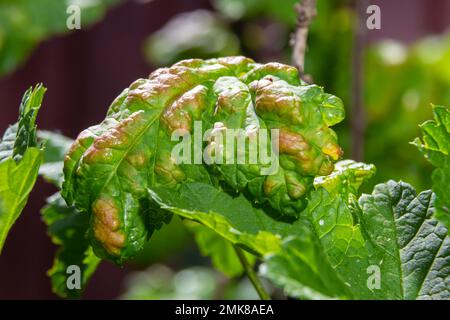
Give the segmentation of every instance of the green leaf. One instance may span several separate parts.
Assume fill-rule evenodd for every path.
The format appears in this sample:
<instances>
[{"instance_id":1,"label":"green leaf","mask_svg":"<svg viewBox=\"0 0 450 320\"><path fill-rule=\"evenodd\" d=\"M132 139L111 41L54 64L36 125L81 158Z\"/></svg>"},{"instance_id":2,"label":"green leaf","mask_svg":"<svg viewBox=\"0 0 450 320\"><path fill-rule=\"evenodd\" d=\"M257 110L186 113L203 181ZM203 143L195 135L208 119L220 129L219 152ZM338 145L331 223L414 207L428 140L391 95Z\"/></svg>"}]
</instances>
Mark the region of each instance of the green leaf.
<instances>
[{"instance_id":1,"label":"green leaf","mask_svg":"<svg viewBox=\"0 0 450 320\"><path fill-rule=\"evenodd\" d=\"M30 88L25 93L22 100L19 111L19 122L8 128L0 144L0 254L8 233L27 203L28 197L34 185L37 178L39 168L42 161L42 154L41 150L37 148L35 120L43 98L46 89L39 84L34 89Z\"/></svg>"},{"instance_id":2,"label":"green leaf","mask_svg":"<svg viewBox=\"0 0 450 320\"><path fill-rule=\"evenodd\" d=\"M28 198L37 178L39 167L42 161L42 155L40 150L36 148L30 148L25 153L21 161L17 164L12 158L8 158L0 163L0 254L8 233L13 225L20 215L27 202Z\"/></svg>"},{"instance_id":3,"label":"green leaf","mask_svg":"<svg viewBox=\"0 0 450 320\"><path fill-rule=\"evenodd\" d=\"M66 137L61 134L53 132L40 130L37 134L40 142L45 145L44 152L44 162L40 168L39 173L47 182L51 183L60 188L62 187L63 179L63 169L65 156L73 143L72 139Z\"/></svg>"},{"instance_id":4,"label":"green leaf","mask_svg":"<svg viewBox=\"0 0 450 320\"><path fill-rule=\"evenodd\" d=\"M317 293L333 298L366 299L450 299L450 285L447 280L450 268L450 241L445 227L432 218L434 197L431 191L424 191L418 195L410 185L400 182L389 181L389 183L377 185L371 195L362 195L357 204L349 202L322 189L315 192L306 212L311 222L320 245L315 244L316 249L310 249L314 241L285 240L282 252L267 256L267 262L261 272L283 288L292 296L313 298L317 297ZM312 277L303 277L310 269L315 270L317 277L321 280L311 284ZM310 295L309 288L314 290Z\"/></svg>"},{"instance_id":5,"label":"green leaf","mask_svg":"<svg viewBox=\"0 0 450 320\"><path fill-rule=\"evenodd\" d=\"M328 260L327 256L318 238L314 233L310 231L285 240L280 251L266 255L265 262L260 268L260 274L269 279L277 286L284 289L284 291L288 296L305 299L316 299L347 298L351 296L349 289L338 275Z\"/></svg>"},{"instance_id":6,"label":"green leaf","mask_svg":"<svg viewBox=\"0 0 450 320\"><path fill-rule=\"evenodd\" d=\"M58 192L47 200L47 204L41 211L43 220L48 227L48 235L52 238L52 242L60 247L57 252L52 268L48 272L52 285L53 292L59 296L65 298L79 298L97 267L100 261L94 254L86 236L89 224L89 219L88 215L81 213L73 207L68 207ZM68 266L77 266L81 272L81 289L69 289L67 283L71 274L68 270Z\"/></svg>"},{"instance_id":7,"label":"green leaf","mask_svg":"<svg viewBox=\"0 0 450 320\"><path fill-rule=\"evenodd\" d=\"M41 106L46 89L42 84L38 84L34 89L31 86L24 94L19 109L19 119L17 123L9 127L4 134L0 144L0 162L8 158L13 158L17 163L24 155L28 148L36 147L38 146L36 136L37 127L35 124L37 114Z\"/></svg>"},{"instance_id":8,"label":"green leaf","mask_svg":"<svg viewBox=\"0 0 450 320\"><path fill-rule=\"evenodd\" d=\"M175 16L170 20L160 29L152 34L145 42L145 54L150 63L162 66L171 64L183 59L190 58L201 58L203 59L224 56L235 55L239 53L239 40L226 23L217 15L212 12L205 10L196 10L189 12L184 12Z\"/></svg>"},{"instance_id":9,"label":"green leaf","mask_svg":"<svg viewBox=\"0 0 450 320\"><path fill-rule=\"evenodd\" d=\"M434 120L427 121L420 126L423 136L421 141L418 137L411 143L417 146L426 159L432 163L436 168L432 174L433 190L436 194L436 216L441 222L445 224L448 230L450 230L450 212L449 214L450 202L449 198L450 190L450 138L450 113L447 107L440 106L433 106Z\"/></svg>"},{"instance_id":10,"label":"green leaf","mask_svg":"<svg viewBox=\"0 0 450 320\"><path fill-rule=\"evenodd\" d=\"M150 197L163 209L187 219L199 222L233 244L240 246L259 256L279 250L281 243L281 238L296 232L302 233L306 229L302 219L295 222L274 220L264 209L255 207L242 195L233 197L208 184L196 183L184 183L177 192L171 192L162 187L149 190Z\"/></svg>"},{"instance_id":11,"label":"green leaf","mask_svg":"<svg viewBox=\"0 0 450 320\"><path fill-rule=\"evenodd\" d=\"M170 215L156 207L150 207L147 189L162 188L175 195L184 183L196 182L219 186L231 194L242 193L263 205L272 208L271 215L284 219L295 219L306 205L306 196L313 187L314 176L329 174L342 153L335 134L330 127L344 119L344 107L339 99L323 92L319 86L300 83L296 68L276 63L259 64L245 57L228 57L208 60L193 59L181 61L171 67L157 70L147 79L138 79L113 102L103 123L83 131L71 147L65 162L62 195L66 201L92 216L89 232L92 245L99 256L120 263L136 255L143 247L149 236L170 219ZM236 137L221 142L212 135L204 141L190 141L187 134L202 137L206 131L227 133L239 128L247 142L253 137L253 133L279 129L279 139L274 139L274 145L279 145L279 158L273 153L273 175L268 175L262 171L270 166L263 162L261 151L255 164L238 163L235 146ZM197 160L212 150L226 150L230 146L233 153L225 162L208 164L202 159L195 165ZM175 151L187 141L188 145L182 156ZM259 144L260 150L272 143L270 134L266 141ZM183 132L181 143L171 135ZM251 151L246 147L244 154L247 160ZM195 127L200 123L202 128Z\"/></svg>"},{"instance_id":12,"label":"green leaf","mask_svg":"<svg viewBox=\"0 0 450 320\"><path fill-rule=\"evenodd\" d=\"M357 162L350 160L344 160L336 163L334 170L330 175L324 176L316 177L314 181L314 185L317 189L322 187L332 194L337 194L350 196L353 195L358 195L359 190L364 183L366 181L374 176L376 169L374 165Z\"/></svg>"},{"instance_id":13,"label":"green leaf","mask_svg":"<svg viewBox=\"0 0 450 320\"><path fill-rule=\"evenodd\" d=\"M41 210L42 218L48 227L47 232L51 238L53 243L59 246L52 267L48 272L52 285L52 289L54 293L63 298L79 298L86 287L88 282L98 266L100 259L95 256L86 236L89 225L89 216L81 213L74 207L68 207L59 192L51 197L47 199L47 205ZM40 166L39 174L48 182L53 184L59 188L62 186L63 178L63 167L65 155L74 141L58 133L40 130L37 134L39 141L45 146L43 154L44 158L44 163ZM76 266L80 268L80 289L69 289L67 282L71 282L69 278L72 273L68 268L71 266Z\"/></svg>"},{"instance_id":14,"label":"green leaf","mask_svg":"<svg viewBox=\"0 0 450 320\"><path fill-rule=\"evenodd\" d=\"M211 257L213 266L227 276L234 277L242 275L244 270L235 249L231 243L218 235L217 233L210 229L205 227L201 224L187 221L186 223L191 231L194 233L196 241L202 255ZM245 253L247 260L252 266L256 260L253 255Z\"/></svg>"},{"instance_id":15,"label":"green leaf","mask_svg":"<svg viewBox=\"0 0 450 320\"><path fill-rule=\"evenodd\" d=\"M303 287L297 292L305 292L301 296L323 296L332 295L335 291L331 290L327 291L322 288L337 286L343 289L338 296L349 296L343 281L339 282L328 280L335 277L333 267L328 261L325 253L317 249L320 243L308 216L302 215L298 221L288 220L281 220L275 216L271 215L271 209L250 203L243 195L233 197L207 184L193 183L187 183L182 185L177 193L161 188L155 188L149 192L153 199L164 209L185 218L199 222L222 237L234 244L244 248L260 257L267 255L274 257L279 257L275 253L282 251L282 240L289 241L294 238L297 243L302 243L302 247L309 248L305 253L308 257L303 264L307 269L293 273L301 275L308 285L307 290ZM337 164L336 169L328 180L323 177L316 178L316 187L325 182L324 186L336 186L338 180L348 190L354 190L373 174L374 166L348 161L344 161ZM332 210L335 203L328 203L321 197L322 193L329 194L321 187L319 191L313 192L309 207L313 208L325 205L326 210ZM340 220L352 221L352 213L348 210L340 215ZM349 222L346 229L355 233L360 232L353 227ZM327 280L323 282L322 277L330 274ZM342 208L345 204L341 198L336 199L342 202ZM291 259L290 255L282 255ZM310 289L315 287L314 283L319 289ZM297 260L296 265L301 265ZM209 247L210 251L215 250Z\"/></svg>"},{"instance_id":16,"label":"green leaf","mask_svg":"<svg viewBox=\"0 0 450 320\"><path fill-rule=\"evenodd\" d=\"M370 240L383 254L382 274L390 280L386 281L387 291L394 293L396 297L404 299L450 299L450 284L447 280L450 268L450 239L444 226L432 217L434 210L434 194L430 191L425 191L417 195L414 189L406 183L390 181L387 183L376 186L372 195L363 195L359 201L361 223Z\"/></svg>"},{"instance_id":17,"label":"green leaf","mask_svg":"<svg viewBox=\"0 0 450 320\"><path fill-rule=\"evenodd\" d=\"M71 5L77 5L80 9L81 21L81 27L84 28L103 17L108 7L117 4L120 0L101 0L91 1L69 0L64 1L46 0L2 0L0 3L0 75L12 72L18 65L22 64L31 53L38 43L48 38L58 34L62 34L71 31L67 26L67 22L70 15L73 15L74 10L68 10Z\"/></svg>"}]
</instances>

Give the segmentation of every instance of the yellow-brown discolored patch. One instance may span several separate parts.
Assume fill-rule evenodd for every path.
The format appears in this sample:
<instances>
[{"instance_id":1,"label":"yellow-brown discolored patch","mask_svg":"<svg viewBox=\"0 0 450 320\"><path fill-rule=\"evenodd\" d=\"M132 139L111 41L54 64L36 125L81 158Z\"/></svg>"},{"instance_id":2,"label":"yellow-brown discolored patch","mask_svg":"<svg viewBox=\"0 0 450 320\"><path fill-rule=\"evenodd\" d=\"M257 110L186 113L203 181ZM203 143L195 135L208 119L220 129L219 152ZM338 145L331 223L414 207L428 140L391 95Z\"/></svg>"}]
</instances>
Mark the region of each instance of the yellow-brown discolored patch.
<instances>
[{"instance_id":1,"label":"yellow-brown discolored patch","mask_svg":"<svg viewBox=\"0 0 450 320\"><path fill-rule=\"evenodd\" d=\"M301 112L301 107L302 103L299 97L295 95L288 89L283 86L280 86L277 82L273 82L273 78L269 77L265 77L265 78L254 83L250 86L256 97L256 104L255 109L257 114L262 118L272 119L281 118L285 123L298 124L302 124L303 120Z\"/></svg>"},{"instance_id":2,"label":"yellow-brown discolored patch","mask_svg":"<svg viewBox=\"0 0 450 320\"><path fill-rule=\"evenodd\" d=\"M298 199L303 196L306 192L306 186L299 181L294 175L290 174L286 174L285 177L287 189L287 191L290 197L294 199Z\"/></svg>"},{"instance_id":3,"label":"yellow-brown discolored patch","mask_svg":"<svg viewBox=\"0 0 450 320\"><path fill-rule=\"evenodd\" d=\"M120 227L119 212L117 207L112 199L100 198L94 202L93 207L93 225L92 225L95 237L102 245L109 254L118 256L125 243L125 236L119 229Z\"/></svg>"},{"instance_id":4,"label":"yellow-brown discolored patch","mask_svg":"<svg viewBox=\"0 0 450 320\"><path fill-rule=\"evenodd\" d=\"M170 155L164 154L160 155L155 164L154 170L158 177L159 181L166 184L170 185L174 185L177 183L186 179L186 175L183 171L179 169L174 160L170 156Z\"/></svg>"},{"instance_id":5,"label":"yellow-brown discolored patch","mask_svg":"<svg viewBox=\"0 0 450 320\"><path fill-rule=\"evenodd\" d=\"M332 173L334 169L334 165L333 162L328 159L327 159L323 161L320 168L318 172L318 176L319 175L325 176L328 175Z\"/></svg>"},{"instance_id":6,"label":"yellow-brown discolored patch","mask_svg":"<svg viewBox=\"0 0 450 320\"><path fill-rule=\"evenodd\" d=\"M208 89L204 86L200 85L195 87L191 90L185 93L171 105L165 109L161 117L162 122L166 125L170 132L180 129L188 132L192 132L192 124L193 118L199 118L204 108L208 105L207 100Z\"/></svg>"},{"instance_id":7,"label":"yellow-brown discolored patch","mask_svg":"<svg viewBox=\"0 0 450 320\"><path fill-rule=\"evenodd\" d=\"M339 145L332 143L327 143L326 145L322 147L322 152L327 155L331 157L335 161L341 158L343 154L343 150L341 149Z\"/></svg>"},{"instance_id":8,"label":"yellow-brown discolored patch","mask_svg":"<svg viewBox=\"0 0 450 320\"><path fill-rule=\"evenodd\" d=\"M264 194L269 197L275 194L278 189L283 183L277 176L267 176L267 177L264 182L263 186Z\"/></svg>"},{"instance_id":9,"label":"yellow-brown discolored patch","mask_svg":"<svg viewBox=\"0 0 450 320\"><path fill-rule=\"evenodd\" d=\"M291 155L302 155L304 151L309 151L310 147L306 140L299 134L291 132L284 130L280 130L279 139L279 149L280 153Z\"/></svg>"},{"instance_id":10,"label":"yellow-brown discolored patch","mask_svg":"<svg viewBox=\"0 0 450 320\"><path fill-rule=\"evenodd\" d=\"M131 142L130 136L130 132L138 132L144 128L145 123L142 110L134 113L100 136L94 142L86 151L82 159L85 164L102 163L110 163L114 161L115 151L120 150L126 150L129 146Z\"/></svg>"},{"instance_id":11,"label":"yellow-brown discolored patch","mask_svg":"<svg viewBox=\"0 0 450 320\"><path fill-rule=\"evenodd\" d=\"M148 156L143 152L136 152L138 153L130 154L127 158L128 162L134 167L141 168L143 168L146 164L148 161Z\"/></svg>"}]
</instances>

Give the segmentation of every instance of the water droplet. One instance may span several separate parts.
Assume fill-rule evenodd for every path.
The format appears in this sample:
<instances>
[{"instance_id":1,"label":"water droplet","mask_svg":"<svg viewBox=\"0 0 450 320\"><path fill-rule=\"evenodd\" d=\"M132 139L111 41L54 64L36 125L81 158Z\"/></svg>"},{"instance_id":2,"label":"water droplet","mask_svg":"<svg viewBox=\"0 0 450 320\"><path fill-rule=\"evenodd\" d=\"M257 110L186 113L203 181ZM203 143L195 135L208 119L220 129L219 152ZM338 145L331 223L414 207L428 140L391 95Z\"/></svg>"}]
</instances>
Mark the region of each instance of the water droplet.
<instances>
[{"instance_id":1,"label":"water droplet","mask_svg":"<svg viewBox=\"0 0 450 320\"><path fill-rule=\"evenodd\" d=\"M319 225L322 226L324 225L324 220L322 219L320 220L319 221Z\"/></svg>"}]
</instances>

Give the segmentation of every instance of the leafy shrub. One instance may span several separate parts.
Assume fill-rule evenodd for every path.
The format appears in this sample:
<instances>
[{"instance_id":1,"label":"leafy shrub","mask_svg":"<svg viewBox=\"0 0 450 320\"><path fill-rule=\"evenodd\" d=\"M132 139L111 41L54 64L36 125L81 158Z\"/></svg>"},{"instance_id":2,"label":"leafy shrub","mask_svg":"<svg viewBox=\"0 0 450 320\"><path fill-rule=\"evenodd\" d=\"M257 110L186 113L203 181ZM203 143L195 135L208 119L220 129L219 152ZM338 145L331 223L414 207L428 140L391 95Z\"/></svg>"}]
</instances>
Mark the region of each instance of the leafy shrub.
<instances>
[{"instance_id":1,"label":"leafy shrub","mask_svg":"<svg viewBox=\"0 0 450 320\"><path fill-rule=\"evenodd\" d=\"M68 265L81 266L83 289L102 258L121 264L137 254L155 230L160 228L176 214L190 224L203 253L211 256L216 268L234 276L245 271L262 298L268 297L251 267L260 262L260 274L285 291L287 295L298 298L385 299L449 299L450 241L448 235L448 204L445 194L448 168L449 112L445 107L434 107L435 119L422 125L423 139L414 142L436 168L433 189L418 193L408 183L392 181L377 185L370 194L360 194L360 187L375 174L375 166L348 160L338 161L342 154L336 136L330 127L343 119L343 104L337 97L324 93L322 88L300 82L295 68L276 63L258 64L242 56L209 60L186 60L156 71L147 79L139 79L121 93L111 105L104 121L82 132L68 150L69 140L47 133L38 134L48 148L45 152L36 148L37 144L34 122L43 92L41 87L25 94L16 133L8 133L3 140L0 167L22 175L31 169L26 190L13 211L4 205L10 203L9 178L0 173L0 221L6 217L8 224L0 229L5 235L18 215L35 180L39 164L16 169L31 153L48 162L41 171L46 179L61 188L61 192L50 198L42 213L53 241L60 246L50 273L54 291L62 297L78 297L83 290L69 290L66 285ZM201 135L208 129L223 131L234 129L280 129L280 137L268 136L279 143L279 165L273 175L260 174L266 164L260 161L254 164L218 162L193 164L175 162L171 152L176 145L171 134L182 128L185 135L193 131L195 119L202 123ZM224 151L232 140L207 139L201 147L219 143ZM63 181L61 156L66 153Z\"/></svg>"}]
</instances>

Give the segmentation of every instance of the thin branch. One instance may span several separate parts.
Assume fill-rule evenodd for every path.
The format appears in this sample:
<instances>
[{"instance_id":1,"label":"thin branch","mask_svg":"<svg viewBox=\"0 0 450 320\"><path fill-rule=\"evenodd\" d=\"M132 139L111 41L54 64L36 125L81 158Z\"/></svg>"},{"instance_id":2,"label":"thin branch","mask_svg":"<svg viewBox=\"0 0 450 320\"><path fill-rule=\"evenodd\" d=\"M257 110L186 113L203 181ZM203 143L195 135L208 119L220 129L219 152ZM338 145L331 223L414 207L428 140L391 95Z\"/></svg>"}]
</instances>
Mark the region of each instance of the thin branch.
<instances>
[{"instance_id":1,"label":"thin branch","mask_svg":"<svg viewBox=\"0 0 450 320\"><path fill-rule=\"evenodd\" d=\"M308 33L310 24L317 13L316 8L316 0L303 0L294 6L297 13L297 25L295 33L291 40L291 44L293 47L292 59L293 63L298 69L301 75L305 74L304 73L305 55L307 44Z\"/></svg>"},{"instance_id":2,"label":"thin branch","mask_svg":"<svg viewBox=\"0 0 450 320\"><path fill-rule=\"evenodd\" d=\"M235 250L242 265L247 276L251 282L258 294L262 301L263 300L269 300L271 299L269 295L266 291L252 267L247 260L243 251L239 248L235 246L234 245Z\"/></svg>"}]
</instances>

